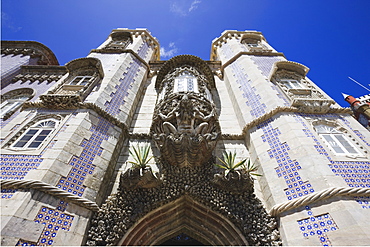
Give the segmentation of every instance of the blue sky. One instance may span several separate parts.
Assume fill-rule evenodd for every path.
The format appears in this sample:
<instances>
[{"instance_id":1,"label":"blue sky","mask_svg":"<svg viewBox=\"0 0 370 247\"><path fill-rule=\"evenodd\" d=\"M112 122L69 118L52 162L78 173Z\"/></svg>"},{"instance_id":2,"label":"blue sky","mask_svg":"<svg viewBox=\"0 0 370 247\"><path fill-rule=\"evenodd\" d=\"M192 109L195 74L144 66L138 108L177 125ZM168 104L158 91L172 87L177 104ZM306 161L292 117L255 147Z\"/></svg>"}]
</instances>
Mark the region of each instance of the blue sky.
<instances>
[{"instance_id":1,"label":"blue sky","mask_svg":"<svg viewBox=\"0 0 370 247\"><path fill-rule=\"evenodd\" d=\"M261 31L272 46L277 50L284 53L288 60L302 63L310 68L309 77L342 106L348 106L342 99L341 91L357 97L370 92L348 79L349 75L369 89L370 63L370 0L279 0L120 0L59 0L1 0L1 40L33 40L43 43L55 53L61 65L71 60L88 55L89 51L100 45L108 36L113 29L121 27L130 29L146 28L159 40L162 50L162 59L166 60L175 55L190 54L198 56L205 60L209 60L212 39L219 37L224 30L254 30Z\"/></svg>"}]
</instances>

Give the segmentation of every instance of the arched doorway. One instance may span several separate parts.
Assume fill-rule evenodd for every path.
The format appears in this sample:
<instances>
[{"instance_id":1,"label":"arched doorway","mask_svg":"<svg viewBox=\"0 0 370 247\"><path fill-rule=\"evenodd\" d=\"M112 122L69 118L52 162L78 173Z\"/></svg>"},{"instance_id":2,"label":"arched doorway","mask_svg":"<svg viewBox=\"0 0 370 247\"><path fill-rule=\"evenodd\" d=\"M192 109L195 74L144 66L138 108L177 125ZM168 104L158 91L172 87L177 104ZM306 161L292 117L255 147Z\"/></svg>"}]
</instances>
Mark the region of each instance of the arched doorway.
<instances>
[{"instance_id":1,"label":"arched doorway","mask_svg":"<svg viewBox=\"0 0 370 247\"><path fill-rule=\"evenodd\" d=\"M196 241L206 245L222 245L226 246L235 245L248 245L248 243L243 235L236 226L226 218L192 199L190 196L185 195L178 199L159 208L154 210L141 219L133 226L129 229L119 243L119 245L134 245L139 246L160 245L167 242L172 238L182 233L187 235Z\"/></svg>"}]
</instances>

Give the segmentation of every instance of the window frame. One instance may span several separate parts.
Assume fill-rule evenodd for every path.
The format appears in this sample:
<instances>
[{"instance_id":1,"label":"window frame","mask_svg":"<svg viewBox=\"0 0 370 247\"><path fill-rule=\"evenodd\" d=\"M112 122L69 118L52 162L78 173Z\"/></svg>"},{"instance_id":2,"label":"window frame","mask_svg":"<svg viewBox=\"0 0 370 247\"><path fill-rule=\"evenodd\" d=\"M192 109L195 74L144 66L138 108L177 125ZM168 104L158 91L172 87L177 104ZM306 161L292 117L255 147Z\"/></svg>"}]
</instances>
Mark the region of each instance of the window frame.
<instances>
[{"instance_id":1,"label":"window frame","mask_svg":"<svg viewBox=\"0 0 370 247\"><path fill-rule=\"evenodd\" d=\"M2 101L0 105L0 119L5 120L9 117L21 107L23 103L29 100L33 97L34 92L25 93L21 93L13 95L14 96L7 97L5 96L9 93L13 93L11 92L21 90L23 89L18 89L6 93L4 94L5 98L6 99L2 98ZM10 107L6 106L10 105Z\"/></svg>"},{"instance_id":2,"label":"window frame","mask_svg":"<svg viewBox=\"0 0 370 247\"><path fill-rule=\"evenodd\" d=\"M174 86L173 91L174 93L187 92L192 92L199 93L198 79L197 78L195 75L188 71L185 71L175 77L174 82ZM182 88L184 88L184 90L179 90L179 84L180 80L183 80L183 83ZM191 80L191 84L189 83L190 81L188 80ZM192 85L192 88L189 86Z\"/></svg>"},{"instance_id":3,"label":"window frame","mask_svg":"<svg viewBox=\"0 0 370 247\"><path fill-rule=\"evenodd\" d=\"M349 140L345 134L337 128L333 126L326 124L321 124L323 123L314 125L314 128L316 132L319 136L334 154L339 155L345 156L348 155L357 155L355 156L362 155L362 154L354 144ZM322 126L327 129L327 131L323 131L323 129L318 128ZM339 148L342 152L337 151ZM352 149L354 152L348 151ZM342 138L342 142L339 138L338 137ZM330 139L326 137L330 137L331 141ZM348 145L343 145L346 144Z\"/></svg>"},{"instance_id":4,"label":"window frame","mask_svg":"<svg viewBox=\"0 0 370 247\"><path fill-rule=\"evenodd\" d=\"M72 86L82 86L84 87L90 84L94 81L95 77L94 76L86 75L76 75L78 76L74 76L72 80L71 79L67 85ZM72 84L74 81L78 79L79 77L78 83ZM83 84L81 83L85 81L85 79L89 79L86 81L87 82Z\"/></svg>"},{"instance_id":5,"label":"window frame","mask_svg":"<svg viewBox=\"0 0 370 247\"><path fill-rule=\"evenodd\" d=\"M303 83L299 80L295 79L284 78L280 79L280 83L285 86L288 90L293 89L307 89ZM294 85L299 85L299 87L298 87ZM294 81L296 83L291 83Z\"/></svg>"},{"instance_id":6,"label":"window frame","mask_svg":"<svg viewBox=\"0 0 370 247\"><path fill-rule=\"evenodd\" d=\"M10 146L10 148L18 150L35 150L41 148L45 142L47 142L50 138L50 137L54 132L57 128L59 124L59 121L53 118L49 118L41 120L40 120L26 129L25 130ZM46 122L54 122L54 125L52 127L44 126L39 126ZM39 138L44 131L48 131L47 133L41 141L36 138ZM32 131L35 131L30 138L27 139L27 135ZM37 146L31 146L32 144L40 142ZM17 145L22 142L21 141L25 144L21 146Z\"/></svg>"}]
</instances>

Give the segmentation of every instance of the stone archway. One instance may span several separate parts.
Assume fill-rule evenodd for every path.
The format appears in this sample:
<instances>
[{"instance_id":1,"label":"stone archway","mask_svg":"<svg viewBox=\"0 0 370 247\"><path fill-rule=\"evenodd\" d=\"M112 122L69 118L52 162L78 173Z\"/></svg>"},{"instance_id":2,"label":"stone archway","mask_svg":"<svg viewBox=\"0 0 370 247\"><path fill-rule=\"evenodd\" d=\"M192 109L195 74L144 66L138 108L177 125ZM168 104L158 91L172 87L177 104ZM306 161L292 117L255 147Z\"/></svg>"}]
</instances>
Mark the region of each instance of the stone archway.
<instances>
[{"instance_id":1,"label":"stone archway","mask_svg":"<svg viewBox=\"0 0 370 247\"><path fill-rule=\"evenodd\" d=\"M187 195L178 199L152 211L142 218L133 226L129 229L118 245L128 246L127 245L141 246L158 245L167 240L181 233L185 233L200 242L206 245L221 245L226 246L249 245L246 239L237 227L225 217L218 213L197 202Z\"/></svg>"}]
</instances>

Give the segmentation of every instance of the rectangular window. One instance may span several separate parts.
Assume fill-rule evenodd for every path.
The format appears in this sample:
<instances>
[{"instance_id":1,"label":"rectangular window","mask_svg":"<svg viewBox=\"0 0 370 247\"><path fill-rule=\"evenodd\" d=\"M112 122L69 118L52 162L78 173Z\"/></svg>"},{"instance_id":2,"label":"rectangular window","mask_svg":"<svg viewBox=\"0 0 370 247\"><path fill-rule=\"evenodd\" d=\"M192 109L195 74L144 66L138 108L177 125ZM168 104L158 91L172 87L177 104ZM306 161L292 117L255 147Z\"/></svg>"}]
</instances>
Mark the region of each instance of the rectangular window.
<instances>
[{"instance_id":1,"label":"rectangular window","mask_svg":"<svg viewBox=\"0 0 370 247\"><path fill-rule=\"evenodd\" d=\"M289 89L302 89L304 88L300 82L301 81L290 79L285 79L281 80L281 82L282 83Z\"/></svg>"},{"instance_id":2,"label":"rectangular window","mask_svg":"<svg viewBox=\"0 0 370 247\"><path fill-rule=\"evenodd\" d=\"M73 85L79 85L83 86L87 85L91 80L92 82L93 77L91 76L77 76L68 84Z\"/></svg>"},{"instance_id":3,"label":"rectangular window","mask_svg":"<svg viewBox=\"0 0 370 247\"><path fill-rule=\"evenodd\" d=\"M345 138L343 134L320 134L329 145L334 152L338 154L359 154L359 153L349 141Z\"/></svg>"},{"instance_id":4,"label":"rectangular window","mask_svg":"<svg viewBox=\"0 0 370 247\"><path fill-rule=\"evenodd\" d=\"M53 130L34 129L30 129L22 136L20 140L13 145L13 147L20 148L38 148L46 138L51 132Z\"/></svg>"},{"instance_id":5,"label":"rectangular window","mask_svg":"<svg viewBox=\"0 0 370 247\"><path fill-rule=\"evenodd\" d=\"M248 43L246 44L250 47L259 47L261 46L257 43Z\"/></svg>"},{"instance_id":6,"label":"rectangular window","mask_svg":"<svg viewBox=\"0 0 370 247\"><path fill-rule=\"evenodd\" d=\"M25 147L25 146L33 137L38 131L37 129L31 129L27 131L26 134L24 134L22 138L13 146L15 147Z\"/></svg>"},{"instance_id":7,"label":"rectangular window","mask_svg":"<svg viewBox=\"0 0 370 247\"><path fill-rule=\"evenodd\" d=\"M337 154L343 154L341 155L350 154L360 154L360 153L355 147L346 137L345 135L336 129L332 126L330 126L321 124L315 126L315 129L319 135L320 136L322 137L329 146L331 150Z\"/></svg>"}]
</instances>

